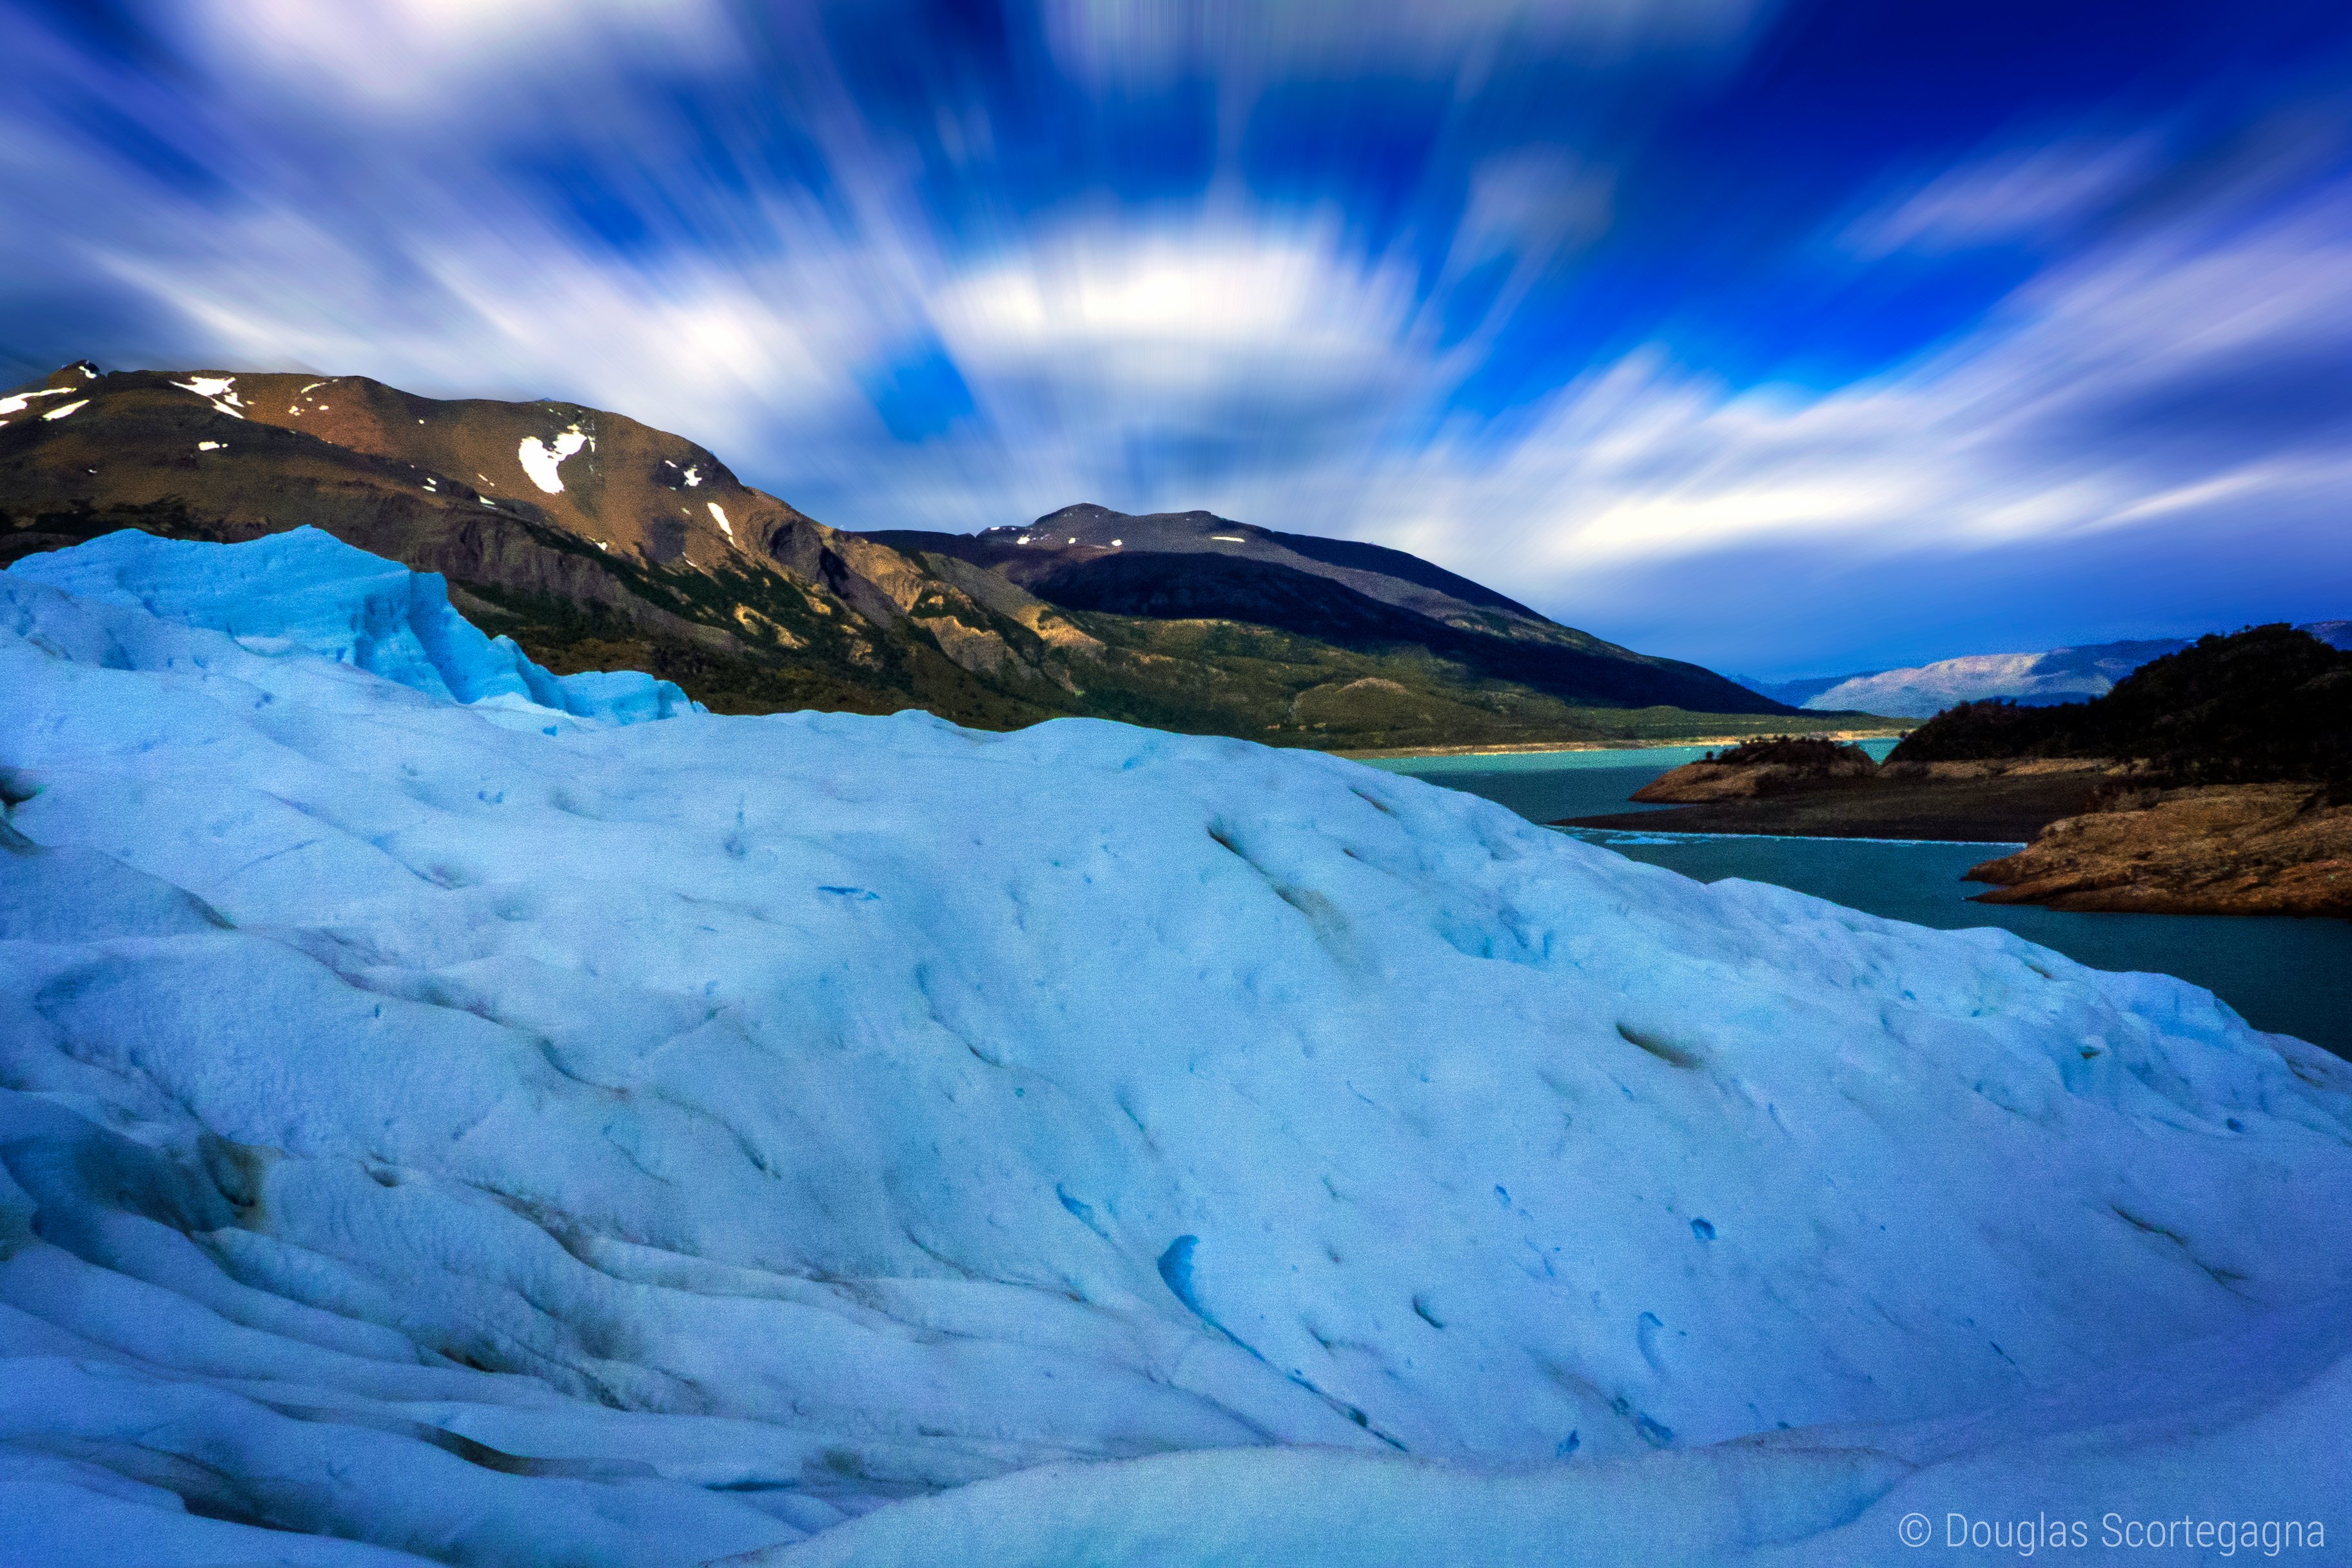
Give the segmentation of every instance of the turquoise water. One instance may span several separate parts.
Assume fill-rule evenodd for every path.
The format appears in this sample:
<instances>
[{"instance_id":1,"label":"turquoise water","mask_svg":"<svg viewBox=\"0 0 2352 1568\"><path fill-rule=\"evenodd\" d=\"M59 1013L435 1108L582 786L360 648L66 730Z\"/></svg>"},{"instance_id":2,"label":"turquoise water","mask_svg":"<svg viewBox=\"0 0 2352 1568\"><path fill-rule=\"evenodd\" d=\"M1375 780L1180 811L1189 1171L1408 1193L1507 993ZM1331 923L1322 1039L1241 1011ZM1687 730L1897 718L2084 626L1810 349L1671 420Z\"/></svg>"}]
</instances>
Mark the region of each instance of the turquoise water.
<instances>
[{"instance_id":1,"label":"turquoise water","mask_svg":"<svg viewBox=\"0 0 2352 1568\"><path fill-rule=\"evenodd\" d=\"M1629 795L1673 768L1699 759L1717 747L1692 746L1374 760L1369 764L1493 799L1533 821L1549 822L1567 817L1662 809L1629 802ZM1892 738L1859 742L1874 759L1883 760L1897 742Z\"/></svg>"},{"instance_id":2,"label":"turquoise water","mask_svg":"<svg viewBox=\"0 0 2352 1568\"><path fill-rule=\"evenodd\" d=\"M1624 830L1564 830L1622 854L1709 882L1730 876L1774 883L1885 917L1946 929L1998 925L2095 968L2168 973L2210 989L2258 1027L2294 1035L2352 1058L2352 921L2315 919L2064 913L2034 907L1978 905L1968 900L1982 886L1959 879L1970 866L2006 851L1997 845L1645 833ZM1384 760L1372 764L1496 800L1533 821L1643 809L1624 798L1651 779L1707 750L1692 748ZM1879 756L1891 742L1864 743Z\"/></svg>"}]
</instances>

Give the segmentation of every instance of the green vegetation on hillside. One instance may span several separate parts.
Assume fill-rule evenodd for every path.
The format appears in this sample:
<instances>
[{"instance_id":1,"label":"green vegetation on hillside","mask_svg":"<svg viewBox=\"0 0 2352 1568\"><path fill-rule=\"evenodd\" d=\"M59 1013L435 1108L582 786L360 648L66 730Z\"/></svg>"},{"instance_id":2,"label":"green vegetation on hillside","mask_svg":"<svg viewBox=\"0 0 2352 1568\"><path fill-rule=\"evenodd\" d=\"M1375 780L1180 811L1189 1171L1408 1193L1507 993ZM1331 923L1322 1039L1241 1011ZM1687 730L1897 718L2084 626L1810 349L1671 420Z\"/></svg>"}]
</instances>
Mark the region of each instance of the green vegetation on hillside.
<instances>
[{"instance_id":1,"label":"green vegetation on hillside","mask_svg":"<svg viewBox=\"0 0 2352 1568\"><path fill-rule=\"evenodd\" d=\"M1098 664L1072 663L1090 713L1183 732L1232 734L1272 744L1364 751L1571 742L1651 741L1734 735L1790 727L1789 716L1704 713L1667 707L1607 708L1570 704L1509 681L1488 679L1416 645L1360 650L1265 626L1223 620L1165 620L1069 611L1072 621L1108 646ZM1850 715L1817 721L1825 730L1853 724Z\"/></svg>"},{"instance_id":2,"label":"green vegetation on hillside","mask_svg":"<svg viewBox=\"0 0 2352 1568\"><path fill-rule=\"evenodd\" d=\"M1825 770L1852 763L1855 759L1874 767L1867 754L1858 746L1819 736L1777 733L1708 753L1705 761L1727 766L1778 766L1806 770Z\"/></svg>"}]
</instances>

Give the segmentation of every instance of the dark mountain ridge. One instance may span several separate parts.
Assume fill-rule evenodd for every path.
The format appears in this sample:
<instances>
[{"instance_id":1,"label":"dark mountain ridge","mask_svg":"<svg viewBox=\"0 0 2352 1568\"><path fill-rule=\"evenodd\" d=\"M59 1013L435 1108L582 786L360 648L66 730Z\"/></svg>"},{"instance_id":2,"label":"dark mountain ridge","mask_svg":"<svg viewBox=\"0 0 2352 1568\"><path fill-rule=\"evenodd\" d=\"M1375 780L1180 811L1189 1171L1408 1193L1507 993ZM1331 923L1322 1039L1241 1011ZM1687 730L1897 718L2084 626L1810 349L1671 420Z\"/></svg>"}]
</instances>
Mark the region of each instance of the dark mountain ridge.
<instances>
[{"instance_id":1,"label":"dark mountain ridge","mask_svg":"<svg viewBox=\"0 0 2352 1568\"><path fill-rule=\"evenodd\" d=\"M1276 531L1202 511L1129 515L1090 502L1062 508L1026 525L995 527L970 536L919 531L879 531L866 535L895 548L940 552L983 564L1025 584L1075 563L1117 552L1194 553L1261 562L1336 580L1365 595L1451 624L1469 624L1504 635L1569 638L1601 648L1614 647L1555 623L1490 588L1407 553L1378 545Z\"/></svg>"},{"instance_id":2,"label":"dark mountain ridge","mask_svg":"<svg viewBox=\"0 0 2352 1568\"><path fill-rule=\"evenodd\" d=\"M1548 640L1507 637L1454 625L1373 598L1339 581L1268 562L1197 553L1128 552L1113 556L1070 563L1026 584L1032 593L1062 608L1152 619L1220 619L1263 626L1361 651L1416 646L1485 679L1511 682L1567 700L1778 715L1789 710L1694 665L1596 652Z\"/></svg>"}]
</instances>

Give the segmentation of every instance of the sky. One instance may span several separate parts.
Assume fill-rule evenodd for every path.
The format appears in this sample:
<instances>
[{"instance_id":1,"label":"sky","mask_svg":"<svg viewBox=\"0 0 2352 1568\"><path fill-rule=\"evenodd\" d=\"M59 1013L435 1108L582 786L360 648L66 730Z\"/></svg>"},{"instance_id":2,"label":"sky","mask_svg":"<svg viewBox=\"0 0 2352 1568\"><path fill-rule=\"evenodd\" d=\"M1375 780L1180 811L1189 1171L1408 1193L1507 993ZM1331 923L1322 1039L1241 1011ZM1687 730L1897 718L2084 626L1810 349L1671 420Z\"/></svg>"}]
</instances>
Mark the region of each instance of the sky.
<instances>
[{"instance_id":1,"label":"sky","mask_svg":"<svg viewBox=\"0 0 2352 1568\"><path fill-rule=\"evenodd\" d=\"M838 527L979 530L1088 500L1128 511L1185 510L1403 547L1613 640L1743 673L1779 677L2352 614L2352 5L2263 0L1587 0L735 4L721 0L0 0L0 384L65 363L367 374L425 395L557 398L618 411L707 445L745 479Z\"/></svg>"}]
</instances>

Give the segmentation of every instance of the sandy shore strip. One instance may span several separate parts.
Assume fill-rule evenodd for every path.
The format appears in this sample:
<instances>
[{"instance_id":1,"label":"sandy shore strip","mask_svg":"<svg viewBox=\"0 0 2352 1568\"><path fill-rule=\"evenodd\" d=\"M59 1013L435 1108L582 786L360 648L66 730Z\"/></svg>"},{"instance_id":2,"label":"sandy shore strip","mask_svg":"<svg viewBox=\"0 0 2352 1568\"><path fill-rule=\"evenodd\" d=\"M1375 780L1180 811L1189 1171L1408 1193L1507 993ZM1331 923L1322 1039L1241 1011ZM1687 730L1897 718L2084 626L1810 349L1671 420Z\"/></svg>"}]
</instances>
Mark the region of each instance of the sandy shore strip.
<instances>
[{"instance_id":1,"label":"sandy shore strip","mask_svg":"<svg viewBox=\"0 0 2352 1568\"><path fill-rule=\"evenodd\" d=\"M1680 738L1547 742L1500 744L1383 749L1334 749L1328 753L1353 760L1409 760L1422 758L1646 750L1736 745L1764 737L1752 734ZM1900 737L1915 725L1889 725L1885 727L1805 732L1839 742Z\"/></svg>"}]
</instances>

